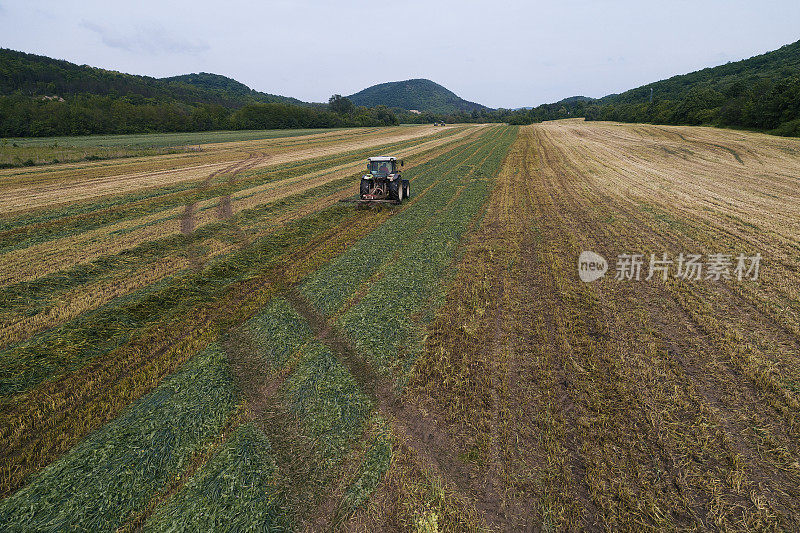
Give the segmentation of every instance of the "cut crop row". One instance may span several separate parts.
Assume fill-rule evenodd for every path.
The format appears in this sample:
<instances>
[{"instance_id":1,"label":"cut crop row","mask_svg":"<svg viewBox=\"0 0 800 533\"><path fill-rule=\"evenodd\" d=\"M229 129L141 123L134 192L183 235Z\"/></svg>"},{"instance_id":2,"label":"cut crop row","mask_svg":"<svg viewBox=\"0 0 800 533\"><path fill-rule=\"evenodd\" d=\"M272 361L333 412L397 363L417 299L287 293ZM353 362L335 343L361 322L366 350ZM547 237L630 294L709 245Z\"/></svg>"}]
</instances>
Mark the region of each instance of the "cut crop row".
<instances>
[{"instance_id":1,"label":"cut crop row","mask_svg":"<svg viewBox=\"0 0 800 533\"><path fill-rule=\"evenodd\" d=\"M28 486L0 503L0 520L5 528L25 530L112 530L124 524L126 517L147 502L152 494L166 485L169 480L184 469L192 456L202 452L204 444L219 434L236 411L237 396L224 352L215 344L196 357L177 373L168 378L151 393L127 409L123 415L86 438L68 454L39 473Z\"/></svg>"}]
</instances>

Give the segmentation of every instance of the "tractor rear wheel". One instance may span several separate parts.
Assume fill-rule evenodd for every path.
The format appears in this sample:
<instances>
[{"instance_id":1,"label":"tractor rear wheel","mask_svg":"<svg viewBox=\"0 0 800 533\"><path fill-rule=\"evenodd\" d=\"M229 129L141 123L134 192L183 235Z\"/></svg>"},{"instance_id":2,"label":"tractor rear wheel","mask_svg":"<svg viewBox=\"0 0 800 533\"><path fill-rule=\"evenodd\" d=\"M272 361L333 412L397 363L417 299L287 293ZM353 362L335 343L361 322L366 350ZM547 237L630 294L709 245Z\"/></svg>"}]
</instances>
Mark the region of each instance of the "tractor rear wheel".
<instances>
[{"instance_id":1,"label":"tractor rear wheel","mask_svg":"<svg viewBox=\"0 0 800 533\"><path fill-rule=\"evenodd\" d=\"M388 185L389 191L389 198L396 201L401 202L402 200L402 185L400 180L390 181Z\"/></svg>"},{"instance_id":2,"label":"tractor rear wheel","mask_svg":"<svg viewBox=\"0 0 800 533\"><path fill-rule=\"evenodd\" d=\"M369 193L371 187L370 180L364 179L362 179L360 185L360 197L362 198Z\"/></svg>"}]
</instances>

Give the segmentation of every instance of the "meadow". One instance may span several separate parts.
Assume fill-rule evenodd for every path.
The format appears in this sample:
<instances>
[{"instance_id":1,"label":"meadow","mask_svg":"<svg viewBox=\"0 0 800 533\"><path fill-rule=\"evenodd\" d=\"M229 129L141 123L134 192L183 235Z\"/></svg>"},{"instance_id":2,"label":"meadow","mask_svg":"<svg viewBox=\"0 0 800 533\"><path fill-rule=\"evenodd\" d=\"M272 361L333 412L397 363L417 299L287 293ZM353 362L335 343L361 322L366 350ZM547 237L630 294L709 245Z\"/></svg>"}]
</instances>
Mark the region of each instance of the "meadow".
<instances>
[{"instance_id":1,"label":"meadow","mask_svg":"<svg viewBox=\"0 0 800 533\"><path fill-rule=\"evenodd\" d=\"M527 126L479 125L267 132L216 132L191 138L198 150L0 170L0 438L0 522L5 530L192 531L218 529L284 531L792 530L800 521L800 268L799 141L709 128L562 120ZM762 254L759 279L614 279L618 255L649 254ZM400 156L413 194L400 205L358 206L352 202L368 155ZM188 143L182 134L150 137L73 139L75 148L165 149ZM577 258L590 249L609 261L607 276L590 284L578 280Z\"/></svg>"}]
</instances>

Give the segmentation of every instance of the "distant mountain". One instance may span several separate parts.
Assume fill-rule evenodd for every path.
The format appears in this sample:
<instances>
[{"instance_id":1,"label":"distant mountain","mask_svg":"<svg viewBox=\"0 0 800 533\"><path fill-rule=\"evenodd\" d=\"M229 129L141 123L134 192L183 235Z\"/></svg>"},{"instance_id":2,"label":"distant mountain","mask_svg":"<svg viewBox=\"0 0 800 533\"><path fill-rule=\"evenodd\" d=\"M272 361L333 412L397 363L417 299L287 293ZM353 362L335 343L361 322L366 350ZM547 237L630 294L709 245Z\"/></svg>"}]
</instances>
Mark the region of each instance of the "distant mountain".
<instances>
[{"instance_id":1,"label":"distant mountain","mask_svg":"<svg viewBox=\"0 0 800 533\"><path fill-rule=\"evenodd\" d=\"M190 104L214 104L229 108L237 108L250 103L268 103L272 102L302 104L300 100L255 91L235 80L219 75L203 73L186 75L160 79L147 76L134 75L71 63L67 61L0 48L0 95L16 94L34 97L55 97L65 98L80 95L110 96L114 98L126 97L135 101L140 98L179 102Z\"/></svg>"},{"instance_id":2,"label":"distant mountain","mask_svg":"<svg viewBox=\"0 0 800 533\"><path fill-rule=\"evenodd\" d=\"M235 95L252 98L260 102L272 102L289 103L297 105L308 105L307 103L295 98L282 96L256 91L250 88L246 85L234 79L221 75L210 73L200 72L164 78L160 79L171 84L184 84L220 94Z\"/></svg>"},{"instance_id":3,"label":"distant mountain","mask_svg":"<svg viewBox=\"0 0 800 533\"><path fill-rule=\"evenodd\" d=\"M555 104L570 105L575 104L581 102L586 103L595 101L597 99L593 98L584 96L574 96L565 98L554 103Z\"/></svg>"},{"instance_id":4,"label":"distant mountain","mask_svg":"<svg viewBox=\"0 0 800 533\"><path fill-rule=\"evenodd\" d=\"M201 72L163 78L160 78L164 81L188 84L199 88L216 91L228 92L232 94L249 95L254 91L244 84L226 76L210 73Z\"/></svg>"},{"instance_id":5,"label":"distant mountain","mask_svg":"<svg viewBox=\"0 0 800 533\"><path fill-rule=\"evenodd\" d=\"M709 68L644 85L621 93L605 96L596 102L600 107L596 118L611 120L676 124L704 124L740 127L765 130L784 135L800 135L800 40L776 50L747 59ZM650 103L651 90L654 99Z\"/></svg>"},{"instance_id":6,"label":"distant mountain","mask_svg":"<svg viewBox=\"0 0 800 533\"><path fill-rule=\"evenodd\" d=\"M515 108L511 111L529 111L546 106L550 107L555 106L565 106L569 107L581 104L596 102L598 99L584 96L573 96L571 97L565 98L556 102L547 104L542 104L539 106L526 106Z\"/></svg>"},{"instance_id":7,"label":"distant mountain","mask_svg":"<svg viewBox=\"0 0 800 533\"><path fill-rule=\"evenodd\" d=\"M202 72L159 79L147 76L133 75L0 48L0 137L34 137L70 135L208 131L235 129L314 128L393 125L397 123L396 115L385 109L359 109L351 113L337 113L324 104L308 104L297 99L255 91L240 82L224 76Z\"/></svg>"},{"instance_id":8,"label":"distant mountain","mask_svg":"<svg viewBox=\"0 0 800 533\"><path fill-rule=\"evenodd\" d=\"M458 111L469 112L489 109L482 105L464 100L446 88L432 81L425 79L412 79L410 80L384 83L372 86L347 97L356 105L370 107L379 105L406 110L417 110L422 112L445 113L452 113Z\"/></svg>"}]
</instances>

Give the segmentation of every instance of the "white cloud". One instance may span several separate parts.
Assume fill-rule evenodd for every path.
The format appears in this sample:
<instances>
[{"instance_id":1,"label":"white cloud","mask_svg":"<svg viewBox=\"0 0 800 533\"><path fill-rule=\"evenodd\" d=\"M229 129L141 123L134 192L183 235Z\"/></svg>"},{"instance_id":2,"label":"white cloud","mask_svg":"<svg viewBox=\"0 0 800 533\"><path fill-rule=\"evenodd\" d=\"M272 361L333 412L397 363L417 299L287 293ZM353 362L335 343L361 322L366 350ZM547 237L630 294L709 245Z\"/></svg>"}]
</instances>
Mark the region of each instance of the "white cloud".
<instances>
[{"instance_id":1,"label":"white cloud","mask_svg":"<svg viewBox=\"0 0 800 533\"><path fill-rule=\"evenodd\" d=\"M106 27L86 20L80 22L80 27L95 33L100 39L102 43L111 48L122 50L133 53L143 53L151 55L170 54L199 54L209 49L208 44L202 41L191 41L178 38L172 35L162 26L158 23L140 24L135 27L132 32L124 33L119 33Z\"/></svg>"}]
</instances>

